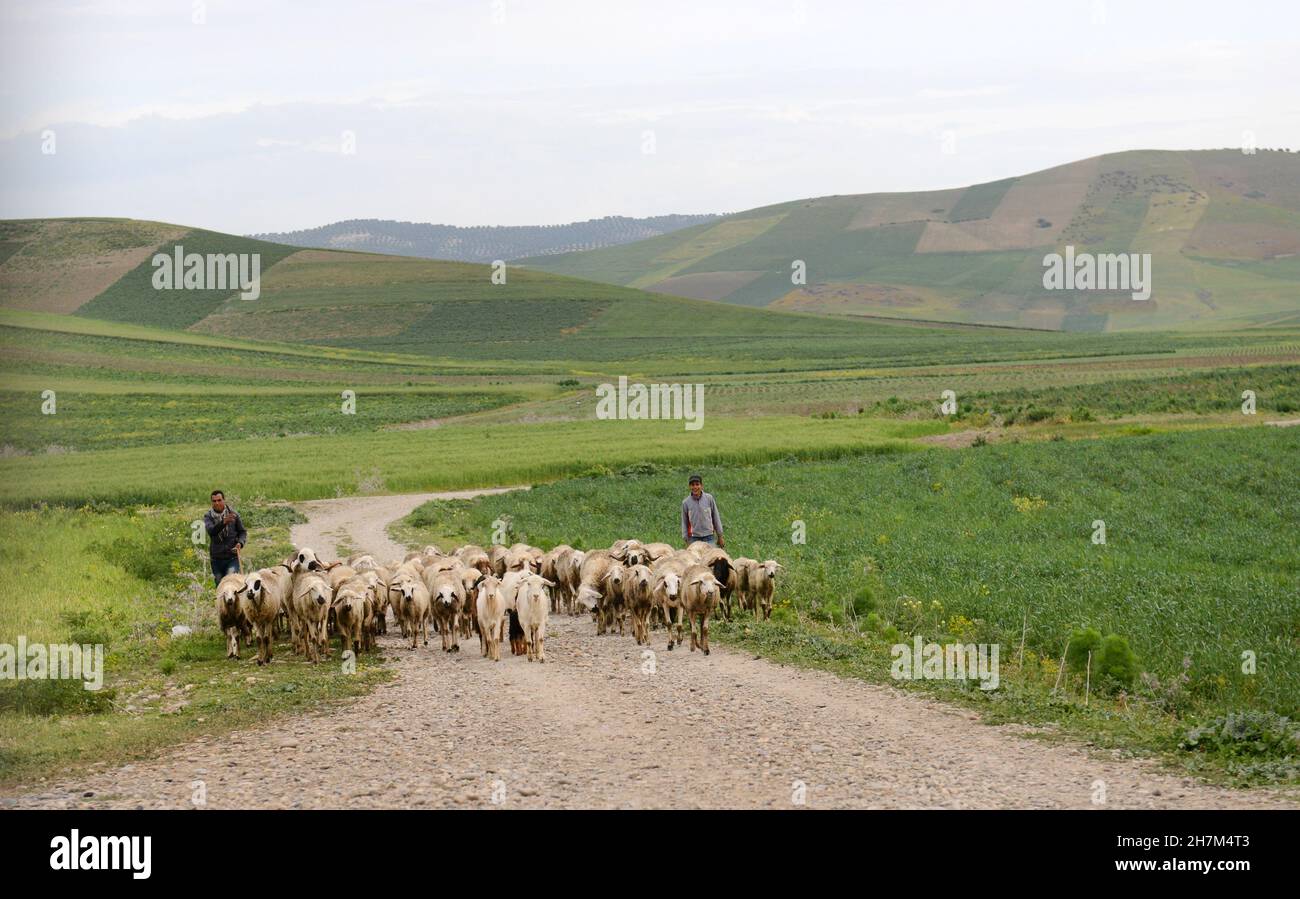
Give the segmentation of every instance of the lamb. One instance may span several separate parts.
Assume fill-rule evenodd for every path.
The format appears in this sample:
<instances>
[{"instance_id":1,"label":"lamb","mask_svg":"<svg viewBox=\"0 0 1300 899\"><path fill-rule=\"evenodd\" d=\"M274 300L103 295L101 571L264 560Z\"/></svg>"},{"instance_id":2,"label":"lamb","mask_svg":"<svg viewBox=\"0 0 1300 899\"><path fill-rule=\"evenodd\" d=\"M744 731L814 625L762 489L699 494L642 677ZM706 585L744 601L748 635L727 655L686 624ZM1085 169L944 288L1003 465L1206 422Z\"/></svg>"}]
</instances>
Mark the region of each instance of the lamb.
<instances>
[{"instance_id":1,"label":"lamb","mask_svg":"<svg viewBox=\"0 0 1300 899\"><path fill-rule=\"evenodd\" d=\"M556 583L535 574L524 577L516 589L514 604L526 644L528 661L545 662L544 642L551 601L547 591L554 587Z\"/></svg>"},{"instance_id":2,"label":"lamb","mask_svg":"<svg viewBox=\"0 0 1300 899\"><path fill-rule=\"evenodd\" d=\"M709 655L708 630L708 619L713 613L720 599L721 587L711 569L702 565L696 565L688 568L683 579L682 594L682 605L686 613L691 632L691 652L700 647L705 655Z\"/></svg>"},{"instance_id":3,"label":"lamb","mask_svg":"<svg viewBox=\"0 0 1300 899\"><path fill-rule=\"evenodd\" d=\"M237 573L231 573L222 578L217 587L216 608L220 630L227 635L227 658L239 659L239 638L247 638L252 628L240 609L240 599L247 589L245 576Z\"/></svg>"},{"instance_id":4,"label":"lamb","mask_svg":"<svg viewBox=\"0 0 1300 899\"><path fill-rule=\"evenodd\" d=\"M472 614L467 607L466 596L462 582L457 571L442 571L433 576L430 587L427 591L432 609L432 616L437 623L443 646L445 652L459 652L458 626L460 614Z\"/></svg>"},{"instance_id":5,"label":"lamb","mask_svg":"<svg viewBox=\"0 0 1300 899\"><path fill-rule=\"evenodd\" d=\"M646 565L638 564L628 568L624 581L623 592L625 605L631 616L635 642L639 645L648 644L648 618L652 607L654 575Z\"/></svg>"},{"instance_id":6,"label":"lamb","mask_svg":"<svg viewBox=\"0 0 1300 899\"><path fill-rule=\"evenodd\" d=\"M500 580L494 576L484 576L478 584L476 600L476 611L480 640L480 646L483 657L500 662L500 645L506 612L506 600L502 593Z\"/></svg>"},{"instance_id":7,"label":"lamb","mask_svg":"<svg viewBox=\"0 0 1300 899\"><path fill-rule=\"evenodd\" d=\"M273 654L274 627L279 615L287 604L292 588L292 574L285 565L255 571L247 580L247 590L240 598L241 611L252 627L258 645L257 662L259 666L270 664Z\"/></svg>"},{"instance_id":8,"label":"lamb","mask_svg":"<svg viewBox=\"0 0 1300 899\"><path fill-rule=\"evenodd\" d=\"M427 632L427 620L430 615L431 594L422 580L407 571L398 575L390 586L390 594L395 591L398 595L394 601L398 616L402 623L404 635L410 639L410 649L415 650L422 636L425 647L428 645Z\"/></svg>"}]
</instances>

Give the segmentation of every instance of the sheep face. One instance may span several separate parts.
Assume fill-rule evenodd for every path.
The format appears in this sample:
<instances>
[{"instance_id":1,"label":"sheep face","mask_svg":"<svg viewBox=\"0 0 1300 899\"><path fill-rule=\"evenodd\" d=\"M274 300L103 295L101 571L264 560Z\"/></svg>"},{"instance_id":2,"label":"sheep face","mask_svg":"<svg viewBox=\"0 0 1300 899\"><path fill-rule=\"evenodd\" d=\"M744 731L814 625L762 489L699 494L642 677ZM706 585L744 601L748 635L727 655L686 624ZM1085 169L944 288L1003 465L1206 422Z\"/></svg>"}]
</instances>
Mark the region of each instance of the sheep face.
<instances>
[{"instance_id":1,"label":"sheep face","mask_svg":"<svg viewBox=\"0 0 1300 899\"><path fill-rule=\"evenodd\" d=\"M299 550L293 560L292 569L295 573L323 570L324 567L313 550L309 548L304 548Z\"/></svg>"},{"instance_id":2,"label":"sheep face","mask_svg":"<svg viewBox=\"0 0 1300 899\"><path fill-rule=\"evenodd\" d=\"M680 592L681 580L679 575L674 572L667 572L662 577L664 585L664 593L671 599L676 599Z\"/></svg>"},{"instance_id":3,"label":"sheep face","mask_svg":"<svg viewBox=\"0 0 1300 899\"><path fill-rule=\"evenodd\" d=\"M773 560L767 560L762 563L762 567L769 579L775 579L777 573L781 568L780 564Z\"/></svg>"},{"instance_id":4,"label":"sheep face","mask_svg":"<svg viewBox=\"0 0 1300 899\"><path fill-rule=\"evenodd\" d=\"M585 608L590 609L594 609L598 604L601 597L600 591L589 585L583 585L578 589L577 602Z\"/></svg>"}]
</instances>

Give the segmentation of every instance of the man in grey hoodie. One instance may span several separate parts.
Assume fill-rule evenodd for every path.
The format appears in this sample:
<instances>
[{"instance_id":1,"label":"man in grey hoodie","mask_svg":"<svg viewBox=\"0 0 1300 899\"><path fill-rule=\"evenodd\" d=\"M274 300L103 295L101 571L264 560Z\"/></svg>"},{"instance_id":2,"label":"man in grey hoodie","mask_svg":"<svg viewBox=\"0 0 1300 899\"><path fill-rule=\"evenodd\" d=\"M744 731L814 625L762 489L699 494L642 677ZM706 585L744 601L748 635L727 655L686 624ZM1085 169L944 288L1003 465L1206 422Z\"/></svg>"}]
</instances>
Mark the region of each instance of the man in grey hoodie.
<instances>
[{"instance_id":1,"label":"man in grey hoodie","mask_svg":"<svg viewBox=\"0 0 1300 899\"><path fill-rule=\"evenodd\" d=\"M237 512L226 504L223 491L215 490L210 495L211 507L202 519L210 541L210 553L212 570L217 586L225 575L240 572L239 552L247 543L247 532Z\"/></svg>"},{"instance_id":2,"label":"man in grey hoodie","mask_svg":"<svg viewBox=\"0 0 1300 899\"><path fill-rule=\"evenodd\" d=\"M701 475L692 474L688 482L690 493L682 502L682 532L684 544L688 546L693 542L700 541L718 545L721 549L725 547L720 516L715 499L712 495L703 491Z\"/></svg>"}]
</instances>

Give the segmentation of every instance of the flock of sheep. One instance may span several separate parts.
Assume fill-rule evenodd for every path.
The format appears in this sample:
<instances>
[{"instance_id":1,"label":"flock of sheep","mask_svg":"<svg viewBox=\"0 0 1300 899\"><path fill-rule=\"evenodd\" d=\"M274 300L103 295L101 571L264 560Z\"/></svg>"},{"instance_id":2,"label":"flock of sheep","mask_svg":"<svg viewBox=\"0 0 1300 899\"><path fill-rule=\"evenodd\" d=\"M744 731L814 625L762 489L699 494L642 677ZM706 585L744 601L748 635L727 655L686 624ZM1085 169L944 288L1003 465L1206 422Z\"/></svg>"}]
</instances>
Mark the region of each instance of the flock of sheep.
<instances>
[{"instance_id":1,"label":"flock of sheep","mask_svg":"<svg viewBox=\"0 0 1300 899\"><path fill-rule=\"evenodd\" d=\"M431 620L446 652L459 652L459 640L478 635L483 656L500 661L500 644L509 638L512 652L544 663L547 622L551 613L581 614L586 609L594 616L598 634L624 631L627 617L637 644L648 644L652 620L667 628L669 650L683 641L683 619L689 624L691 649L709 653L709 619L719 610L730 619L735 597L738 607L764 619L770 617L776 576L781 566L773 560L733 559L722 549L700 541L684 549L632 539L616 541L609 549L582 551L564 544L547 551L519 542L510 547L465 545L448 554L432 545L385 565L366 553L327 563L304 547L277 566L223 577L217 588L217 615L230 658L238 658L239 639L257 642L257 664L269 664L275 635L288 631L295 652L313 662L328 656L330 635L337 636L341 652L373 650L377 634L386 634L389 609L413 649L427 640Z\"/></svg>"}]
</instances>

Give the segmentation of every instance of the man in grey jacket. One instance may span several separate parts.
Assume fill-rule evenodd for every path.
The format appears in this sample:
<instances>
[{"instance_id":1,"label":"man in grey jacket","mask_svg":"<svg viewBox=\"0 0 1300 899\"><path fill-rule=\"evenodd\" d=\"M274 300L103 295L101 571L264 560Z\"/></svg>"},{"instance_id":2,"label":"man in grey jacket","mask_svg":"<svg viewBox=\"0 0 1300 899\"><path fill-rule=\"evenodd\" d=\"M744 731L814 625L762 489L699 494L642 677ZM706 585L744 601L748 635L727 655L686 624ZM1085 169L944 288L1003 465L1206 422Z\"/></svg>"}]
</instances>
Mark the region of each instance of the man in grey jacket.
<instances>
[{"instance_id":1,"label":"man in grey jacket","mask_svg":"<svg viewBox=\"0 0 1300 899\"><path fill-rule=\"evenodd\" d=\"M700 541L714 543L721 548L725 547L720 516L715 499L712 495L703 491L701 475L692 474L688 481L690 493L682 502L682 532L684 544L688 546L693 542Z\"/></svg>"},{"instance_id":2,"label":"man in grey jacket","mask_svg":"<svg viewBox=\"0 0 1300 899\"><path fill-rule=\"evenodd\" d=\"M210 550L211 564L215 582L219 585L222 578L227 574L240 572L239 552L247 541L247 532L237 512L226 504L223 491L215 490L210 494L211 508L204 516L204 525L210 540Z\"/></svg>"}]
</instances>

